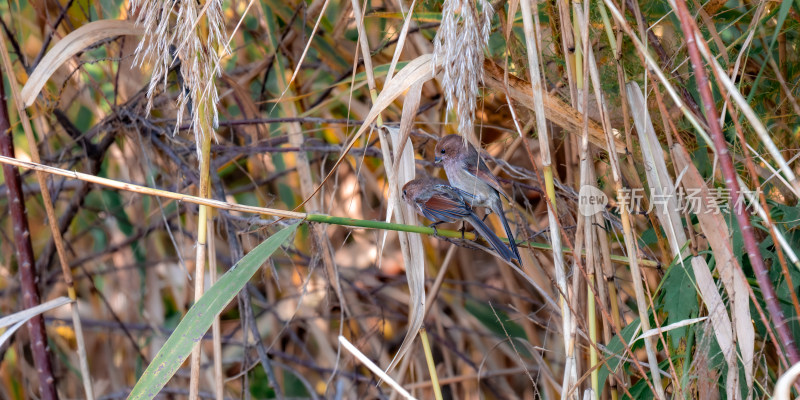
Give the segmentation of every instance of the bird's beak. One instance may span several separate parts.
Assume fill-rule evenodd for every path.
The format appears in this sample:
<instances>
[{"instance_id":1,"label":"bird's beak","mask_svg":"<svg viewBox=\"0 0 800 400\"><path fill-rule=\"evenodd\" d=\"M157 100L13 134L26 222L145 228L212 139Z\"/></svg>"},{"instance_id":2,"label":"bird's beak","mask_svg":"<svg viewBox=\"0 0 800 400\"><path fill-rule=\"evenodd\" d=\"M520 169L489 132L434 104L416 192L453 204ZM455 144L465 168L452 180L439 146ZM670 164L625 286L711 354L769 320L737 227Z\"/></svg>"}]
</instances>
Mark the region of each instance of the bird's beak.
<instances>
[{"instance_id":1,"label":"bird's beak","mask_svg":"<svg viewBox=\"0 0 800 400\"><path fill-rule=\"evenodd\" d=\"M442 158L438 156L435 156L434 159L434 164L440 164L442 162Z\"/></svg>"}]
</instances>

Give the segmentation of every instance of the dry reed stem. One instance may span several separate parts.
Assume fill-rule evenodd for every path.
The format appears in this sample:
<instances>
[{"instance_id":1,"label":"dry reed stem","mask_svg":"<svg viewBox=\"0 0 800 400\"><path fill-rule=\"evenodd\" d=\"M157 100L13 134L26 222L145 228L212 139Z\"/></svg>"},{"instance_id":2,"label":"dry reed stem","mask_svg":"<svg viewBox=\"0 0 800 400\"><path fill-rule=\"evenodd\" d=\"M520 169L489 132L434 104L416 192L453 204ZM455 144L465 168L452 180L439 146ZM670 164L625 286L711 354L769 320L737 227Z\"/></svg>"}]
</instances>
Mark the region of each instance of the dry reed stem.
<instances>
[{"instance_id":1,"label":"dry reed stem","mask_svg":"<svg viewBox=\"0 0 800 400\"><path fill-rule=\"evenodd\" d=\"M608 113L605 108L605 104L602 97L599 74L591 47L589 47L589 70L595 97L601 111L602 121L609 149L615 140L611 128ZM648 314L648 305L642 283L643 277L638 263L634 260L630 266L636 301L638 306L638 312L641 326L645 331L650 329ZM662 386L654 342L650 337L644 339L652 381L652 386L655 396L661 400L665 399L664 390ZM633 231L633 224L628 207L621 207L621 216L625 246L629 255L638 255L638 246ZM609 158L615 193L622 193L623 188L620 173L620 167L617 154L609 151Z\"/></svg>"},{"instance_id":2,"label":"dry reed stem","mask_svg":"<svg viewBox=\"0 0 800 400\"><path fill-rule=\"evenodd\" d=\"M504 92L510 99L518 102L530 110L534 110L534 104L532 100L531 83L518 77L509 74L502 68L490 60L485 60L484 65L486 82L487 86ZM583 113L556 97L544 91L543 96L544 107L547 119L571 133L578 135L583 131ZM607 143L602 126L593 120L589 120L589 141L600 148L607 149ZM626 144L618 138L615 138L613 149L618 153L625 153Z\"/></svg>"},{"instance_id":3,"label":"dry reed stem","mask_svg":"<svg viewBox=\"0 0 800 400\"><path fill-rule=\"evenodd\" d=\"M205 268L207 253L206 247L208 234L208 225L211 209L205 205L200 205L197 222L197 233L194 283L194 301L198 302L203 295L205 287ZM198 126L194 128L205 132L199 134L202 141L200 155L200 180L198 192L200 198L209 198L210 192L210 154L211 134L209 129ZM192 349L190 363L190 376L189 399L194 400L198 398L200 375L201 347L197 342ZM201 102L200 113L206 109ZM201 119L200 124L207 122Z\"/></svg>"},{"instance_id":4,"label":"dry reed stem","mask_svg":"<svg viewBox=\"0 0 800 400\"><path fill-rule=\"evenodd\" d=\"M216 315L212 324L212 352L214 383L214 393L217 400L224 400L224 380L225 378L222 366L222 350L221 335L220 316ZM206 230L211 233L211 237L207 245L208 253L209 275L209 283L213 286L217 280L217 256L214 232L215 232L213 218L208 218L207 221L208 226Z\"/></svg>"},{"instance_id":5,"label":"dry reed stem","mask_svg":"<svg viewBox=\"0 0 800 400\"><path fill-rule=\"evenodd\" d=\"M556 200L553 183L553 173L551 165L550 144L549 134L547 130L543 100L542 76L540 70L538 45L535 35L530 2L522 0L521 5L527 54L531 76L531 88L533 96L533 107L536 120L536 132L539 138L541 163L543 168L547 197L547 205L548 223L550 230L550 239L554 249L561 249L561 231L557 220L556 207ZM573 333L575 328L572 314L567 304L569 303L565 264L562 251L553 251L553 261L557 284L560 294L559 304L561 310L563 343L565 352L566 362L562 387L562 396L577 382L577 371L574 360L574 352L575 346Z\"/></svg>"},{"instance_id":6,"label":"dry reed stem","mask_svg":"<svg viewBox=\"0 0 800 400\"><path fill-rule=\"evenodd\" d=\"M594 290L596 282L597 261L594 253L596 244L595 237L594 217L580 214L578 223L579 233L582 233L586 249L586 269L588 274L587 289L587 304L586 304L590 343L589 356L589 363L592 391L600 394L599 377L597 322ZM578 82L582 103L578 109L584 113L584 122L579 151L580 175L579 179L581 186L595 184L594 166L589 156L589 147L588 116L586 112L588 108L589 70L590 57L577 57L583 60L580 66L581 75L584 79ZM589 1L583 2L583 11L579 10L580 1L575 1L575 26L581 25L580 31L582 54L589 54L589 27L582 17L588 14ZM597 289L601 297L604 292L601 284ZM576 247L580 245L576 233ZM576 61L576 68L580 64Z\"/></svg>"}]
</instances>

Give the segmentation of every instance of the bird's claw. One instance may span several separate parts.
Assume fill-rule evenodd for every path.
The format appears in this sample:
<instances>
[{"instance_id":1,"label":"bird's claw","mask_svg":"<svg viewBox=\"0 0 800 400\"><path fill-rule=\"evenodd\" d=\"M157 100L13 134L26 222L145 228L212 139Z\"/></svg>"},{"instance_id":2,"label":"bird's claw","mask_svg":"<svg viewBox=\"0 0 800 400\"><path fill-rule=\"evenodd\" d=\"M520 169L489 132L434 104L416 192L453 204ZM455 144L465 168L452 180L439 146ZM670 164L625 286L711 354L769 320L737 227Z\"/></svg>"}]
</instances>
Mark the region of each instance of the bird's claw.
<instances>
[{"instance_id":1,"label":"bird's claw","mask_svg":"<svg viewBox=\"0 0 800 400\"><path fill-rule=\"evenodd\" d=\"M439 222L429 225L428 227L433 229L434 233L434 237L435 236L439 237L438 231L436 227L440 222Z\"/></svg>"}]
</instances>

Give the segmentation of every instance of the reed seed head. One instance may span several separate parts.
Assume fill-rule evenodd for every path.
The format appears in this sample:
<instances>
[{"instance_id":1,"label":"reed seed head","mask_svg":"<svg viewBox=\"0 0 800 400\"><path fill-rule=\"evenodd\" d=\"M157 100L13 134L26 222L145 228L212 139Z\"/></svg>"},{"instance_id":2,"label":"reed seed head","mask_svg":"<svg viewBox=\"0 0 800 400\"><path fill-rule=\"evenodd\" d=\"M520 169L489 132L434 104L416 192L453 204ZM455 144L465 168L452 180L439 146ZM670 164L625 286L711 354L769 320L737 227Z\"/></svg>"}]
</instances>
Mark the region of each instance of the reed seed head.
<instances>
[{"instance_id":1,"label":"reed seed head","mask_svg":"<svg viewBox=\"0 0 800 400\"><path fill-rule=\"evenodd\" d=\"M483 72L484 48L487 44L491 30L491 20L494 13L492 6L487 0L478 0L481 9L479 13L474 0L445 0L443 5L442 22L434 41L434 65L440 57L443 72L442 84L446 99L448 112L457 106L459 134L466 135L473 131L477 96L479 91L479 83L483 83Z\"/></svg>"}]
</instances>

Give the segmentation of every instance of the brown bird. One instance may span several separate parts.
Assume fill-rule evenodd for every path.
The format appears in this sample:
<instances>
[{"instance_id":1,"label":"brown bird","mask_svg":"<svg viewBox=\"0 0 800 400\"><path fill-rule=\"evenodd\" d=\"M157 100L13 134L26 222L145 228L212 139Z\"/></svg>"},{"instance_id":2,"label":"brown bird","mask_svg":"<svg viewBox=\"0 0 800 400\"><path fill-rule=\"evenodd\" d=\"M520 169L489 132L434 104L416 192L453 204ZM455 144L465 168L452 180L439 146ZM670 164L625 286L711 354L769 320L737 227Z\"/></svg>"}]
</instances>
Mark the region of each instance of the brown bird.
<instances>
[{"instance_id":1,"label":"brown bird","mask_svg":"<svg viewBox=\"0 0 800 400\"><path fill-rule=\"evenodd\" d=\"M442 223L467 220L474 226L478 234L488 242L498 255L508 261L515 259L519 260L518 256L509 249L501 240L473 211L466 203L463 197L464 193L439 179L431 177L426 177L410 181L404 185L402 192L403 199L409 204L421 215L434 223L429 226L433 228Z\"/></svg>"},{"instance_id":2,"label":"brown bird","mask_svg":"<svg viewBox=\"0 0 800 400\"><path fill-rule=\"evenodd\" d=\"M479 155L478 151L469 143L465 144L461 136L453 134L446 136L439 141L435 149L435 163L443 165L449 181L452 186L460 190L465 201L471 205L484 207L498 215L506 232L510 247L517 260L521 259L510 227L503 211L500 194L508 200L508 196L504 194L495 175L491 172Z\"/></svg>"}]
</instances>

